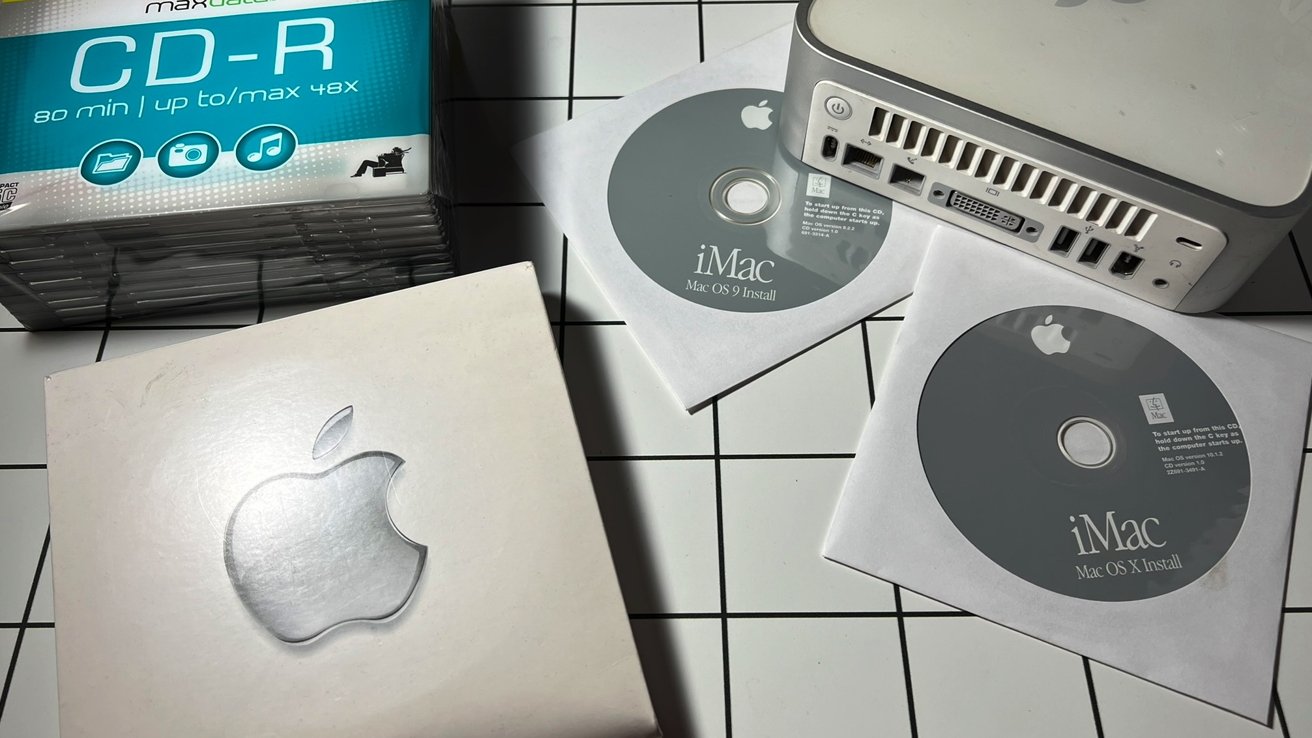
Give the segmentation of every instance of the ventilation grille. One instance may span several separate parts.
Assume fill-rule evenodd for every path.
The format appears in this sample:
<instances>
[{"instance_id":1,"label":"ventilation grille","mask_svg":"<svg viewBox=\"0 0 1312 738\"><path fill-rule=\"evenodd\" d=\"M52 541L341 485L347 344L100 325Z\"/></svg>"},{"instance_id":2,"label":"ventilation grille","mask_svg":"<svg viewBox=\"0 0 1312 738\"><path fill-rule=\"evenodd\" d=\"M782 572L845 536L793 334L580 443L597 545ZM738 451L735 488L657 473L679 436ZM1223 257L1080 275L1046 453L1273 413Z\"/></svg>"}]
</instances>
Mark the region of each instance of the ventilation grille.
<instances>
[{"instance_id":1,"label":"ventilation grille","mask_svg":"<svg viewBox=\"0 0 1312 738\"><path fill-rule=\"evenodd\" d=\"M1147 234L1157 217L1157 213L1110 194L986 147L978 143L944 131L907 116L877 106L870 129L871 137L968 175L990 186L1015 193L1063 213L1136 240Z\"/></svg>"}]
</instances>

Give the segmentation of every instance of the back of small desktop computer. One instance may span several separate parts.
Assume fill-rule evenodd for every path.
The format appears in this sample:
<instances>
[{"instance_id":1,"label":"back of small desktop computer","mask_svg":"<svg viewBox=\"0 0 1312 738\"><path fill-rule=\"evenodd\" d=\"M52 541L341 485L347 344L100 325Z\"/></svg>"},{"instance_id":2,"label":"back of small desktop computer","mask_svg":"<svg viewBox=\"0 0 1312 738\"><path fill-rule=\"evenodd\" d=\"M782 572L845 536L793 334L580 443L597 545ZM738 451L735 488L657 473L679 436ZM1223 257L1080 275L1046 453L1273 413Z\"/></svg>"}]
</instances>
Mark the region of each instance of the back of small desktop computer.
<instances>
[{"instance_id":1,"label":"back of small desktop computer","mask_svg":"<svg viewBox=\"0 0 1312 738\"><path fill-rule=\"evenodd\" d=\"M1002 3L979 0L802 0L797 11L782 122L784 145L795 157L816 168L1168 309L1191 313L1215 309L1237 290L1312 204L1312 0L1299 4L1284 0L1168 2L1164 0Z\"/></svg>"}]
</instances>

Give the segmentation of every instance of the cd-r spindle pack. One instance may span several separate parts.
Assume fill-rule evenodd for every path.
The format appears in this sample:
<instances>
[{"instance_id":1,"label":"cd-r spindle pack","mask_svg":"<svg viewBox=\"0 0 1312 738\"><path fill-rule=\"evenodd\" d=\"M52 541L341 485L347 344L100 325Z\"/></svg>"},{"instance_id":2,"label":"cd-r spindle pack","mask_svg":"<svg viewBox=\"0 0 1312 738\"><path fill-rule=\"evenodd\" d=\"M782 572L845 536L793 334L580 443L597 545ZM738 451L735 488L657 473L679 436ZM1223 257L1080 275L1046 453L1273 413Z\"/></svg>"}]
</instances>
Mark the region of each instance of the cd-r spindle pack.
<instances>
[{"instance_id":1,"label":"cd-r spindle pack","mask_svg":"<svg viewBox=\"0 0 1312 738\"><path fill-rule=\"evenodd\" d=\"M127 0L29 0L0 6L0 68L22 71L0 79L0 302L28 328L43 329L185 309L363 296L446 277L453 272L446 159L434 103L445 87L444 6L427 0L286 0L265 4Z\"/></svg>"}]
</instances>

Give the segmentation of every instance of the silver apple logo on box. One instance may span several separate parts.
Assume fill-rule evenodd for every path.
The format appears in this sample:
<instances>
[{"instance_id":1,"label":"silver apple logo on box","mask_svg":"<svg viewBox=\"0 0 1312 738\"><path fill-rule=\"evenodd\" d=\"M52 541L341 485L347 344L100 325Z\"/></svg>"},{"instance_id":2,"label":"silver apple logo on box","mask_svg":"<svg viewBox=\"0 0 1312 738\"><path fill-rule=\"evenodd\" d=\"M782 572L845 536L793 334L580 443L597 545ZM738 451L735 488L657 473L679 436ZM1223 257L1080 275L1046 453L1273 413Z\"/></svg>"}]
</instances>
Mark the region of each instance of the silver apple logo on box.
<instances>
[{"instance_id":1,"label":"silver apple logo on box","mask_svg":"<svg viewBox=\"0 0 1312 738\"><path fill-rule=\"evenodd\" d=\"M388 510L388 492L394 476L406 461L390 452L370 451L355 455L320 473L292 473L275 476L256 486L241 499L228 522L224 551L226 567L236 593L255 618L277 638L291 644L308 642L337 626L354 621L382 621L397 615L411 599L426 559L427 547L410 540L395 527ZM354 409L348 406L334 415L321 430L312 449L314 460L329 455L350 432Z\"/></svg>"}]
</instances>

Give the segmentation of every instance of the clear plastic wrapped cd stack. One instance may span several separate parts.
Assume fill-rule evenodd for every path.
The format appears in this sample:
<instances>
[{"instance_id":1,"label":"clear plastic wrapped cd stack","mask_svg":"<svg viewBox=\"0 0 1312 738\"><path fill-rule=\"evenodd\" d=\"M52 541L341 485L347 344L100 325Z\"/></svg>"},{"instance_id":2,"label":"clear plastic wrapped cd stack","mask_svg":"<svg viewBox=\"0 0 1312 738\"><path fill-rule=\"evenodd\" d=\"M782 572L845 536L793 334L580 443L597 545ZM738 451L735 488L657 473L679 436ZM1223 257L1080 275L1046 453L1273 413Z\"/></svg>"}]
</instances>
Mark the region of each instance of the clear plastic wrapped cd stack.
<instances>
[{"instance_id":1,"label":"clear plastic wrapped cd stack","mask_svg":"<svg viewBox=\"0 0 1312 738\"><path fill-rule=\"evenodd\" d=\"M46 329L175 312L361 297L441 279L454 273L447 158L437 111L446 67L444 6L429 0L283 0L275 4L228 3L221 0L30 0L0 5L0 68L19 71L0 78L0 303L29 329Z\"/></svg>"}]
</instances>

